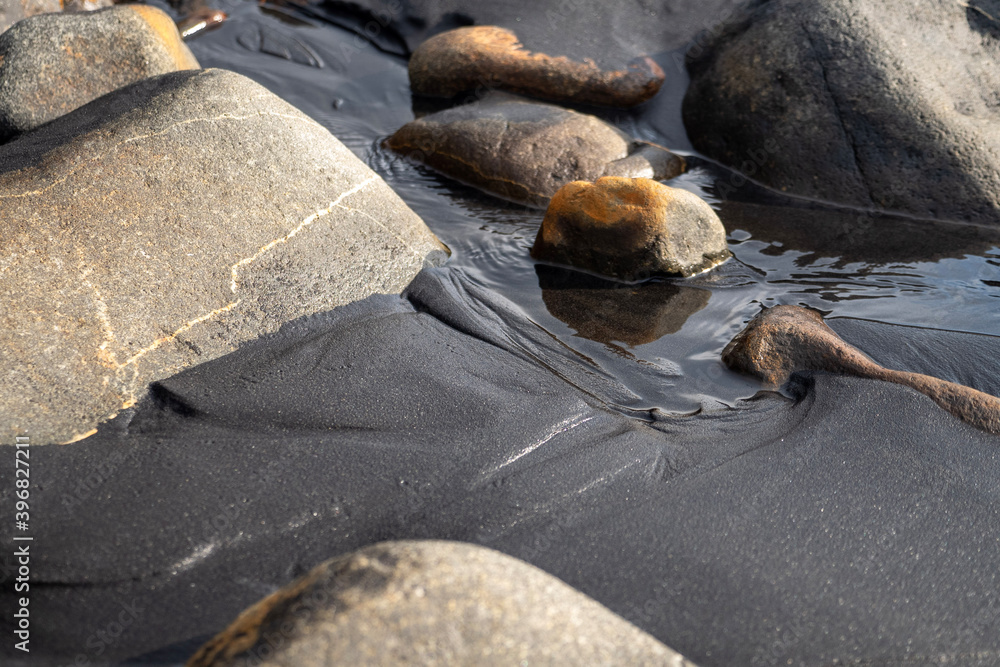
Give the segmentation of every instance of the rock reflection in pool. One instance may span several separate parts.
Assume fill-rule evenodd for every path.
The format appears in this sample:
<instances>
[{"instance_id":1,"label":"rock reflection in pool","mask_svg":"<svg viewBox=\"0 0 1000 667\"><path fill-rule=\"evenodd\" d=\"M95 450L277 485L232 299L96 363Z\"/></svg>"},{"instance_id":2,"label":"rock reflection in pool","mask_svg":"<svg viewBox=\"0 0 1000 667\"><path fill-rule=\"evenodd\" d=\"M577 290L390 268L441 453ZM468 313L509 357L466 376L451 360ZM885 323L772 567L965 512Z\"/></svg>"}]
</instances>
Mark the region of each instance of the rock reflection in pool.
<instances>
[{"instance_id":1,"label":"rock reflection in pool","mask_svg":"<svg viewBox=\"0 0 1000 667\"><path fill-rule=\"evenodd\" d=\"M613 343L623 343L631 347L650 343L664 336L680 331L690 316L706 307L711 295L711 291L666 281L629 284L604 279L569 269L539 264L535 266L542 292L542 299L549 313L576 331L576 335L617 348Z\"/></svg>"}]
</instances>

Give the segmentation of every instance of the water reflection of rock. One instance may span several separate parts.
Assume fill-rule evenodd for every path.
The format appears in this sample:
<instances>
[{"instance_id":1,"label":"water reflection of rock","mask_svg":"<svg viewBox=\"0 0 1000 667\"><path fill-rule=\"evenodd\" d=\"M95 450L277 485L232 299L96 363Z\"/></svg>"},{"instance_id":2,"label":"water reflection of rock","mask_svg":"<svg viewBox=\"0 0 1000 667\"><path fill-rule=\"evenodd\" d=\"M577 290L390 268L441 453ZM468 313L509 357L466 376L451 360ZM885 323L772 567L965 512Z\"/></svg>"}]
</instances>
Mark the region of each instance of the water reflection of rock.
<instances>
[{"instance_id":1,"label":"water reflection of rock","mask_svg":"<svg viewBox=\"0 0 1000 667\"><path fill-rule=\"evenodd\" d=\"M574 329L579 336L609 345L617 341L632 347L652 342L666 335L678 332L690 316L706 307L711 295L709 291L671 282L651 282L640 284L625 284L562 268L545 265L536 265L543 300L550 314Z\"/></svg>"},{"instance_id":2,"label":"water reflection of rock","mask_svg":"<svg viewBox=\"0 0 1000 667\"><path fill-rule=\"evenodd\" d=\"M749 232L755 240L782 243L782 251L793 250L808 253L795 262L800 266L810 266L821 257L838 258L836 268L852 262L875 264L929 261L983 254L994 247L1000 247L1000 230L967 224L940 222L834 208L810 208L767 206L734 201L722 202L719 214L728 232L739 229Z\"/></svg>"}]
</instances>

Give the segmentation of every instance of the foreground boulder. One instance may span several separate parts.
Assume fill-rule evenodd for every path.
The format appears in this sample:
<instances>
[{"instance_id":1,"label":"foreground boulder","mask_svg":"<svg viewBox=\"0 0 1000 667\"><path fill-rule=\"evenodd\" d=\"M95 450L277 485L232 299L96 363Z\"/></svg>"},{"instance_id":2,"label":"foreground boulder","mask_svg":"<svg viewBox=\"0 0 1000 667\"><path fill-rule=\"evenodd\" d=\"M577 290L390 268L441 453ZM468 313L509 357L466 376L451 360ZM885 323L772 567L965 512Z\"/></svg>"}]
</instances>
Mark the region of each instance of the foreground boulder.
<instances>
[{"instance_id":1,"label":"foreground boulder","mask_svg":"<svg viewBox=\"0 0 1000 667\"><path fill-rule=\"evenodd\" d=\"M33 443L62 442L88 434L102 419L135 402L149 382L234 350L240 343L278 329L284 322L379 293L398 293L424 265L442 263L446 251L418 217L377 176L320 125L246 77L222 70L177 72L149 79L106 96L0 148L0 286L4 307L0 314L0 406L0 440L12 442L15 434L30 433Z\"/></svg>"},{"instance_id":2,"label":"foreground boulder","mask_svg":"<svg viewBox=\"0 0 1000 667\"><path fill-rule=\"evenodd\" d=\"M387 140L388 147L401 154L425 163L449 176L511 201L542 209L563 184L578 180L594 180L606 175L668 179L678 175L686 169L683 159L660 146L634 140L616 128L595 117L547 104L531 102L504 93L492 93L482 101L438 112L408 123Z\"/></svg>"},{"instance_id":3,"label":"foreground boulder","mask_svg":"<svg viewBox=\"0 0 1000 667\"><path fill-rule=\"evenodd\" d=\"M727 345L722 354L723 362L732 369L758 378L769 388L781 387L795 371L823 371L881 380L908 386L926 395L947 411L971 425L991 433L1000 434L1000 398L960 385L921 374L886 369L846 342L824 323L821 315L815 311L797 306L777 306L761 312Z\"/></svg>"},{"instance_id":4,"label":"foreground boulder","mask_svg":"<svg viewBox=\"0 0 1000 667\"><path fill-rule=\"evenodd\" d=\"M0 141L37 127L118 88L152 76L180 70L197 69L199 64L181 38L173 21L161 10L147 5L124 5L93 12L46 14L21 21L0 36Z\"/></svg>"},{"instance_id":5,"label":"foreground boulder","mask_svg":"<svg viewBox=\"0 0 1000 667\"><path fill-rule=\"evenodd\" d=\"M1000 224L1000 111L994 101L1000 85L1000 27L992 10L949 0L914 3L903 0L773 0L755 2L706 42L688 51L692 81L683 105L684 122L696 149L775 188L795 194L869 208L895 210L922 217Z\"/></svg>"},{"instance_id":6,"label":"foreground boulder","mask_svg":"<svg viewBox=\"0 0 1000 667\"><path fill-rule=\"evenodd\" d=\"M658 92L664 80L664 71L649 57L637 57L621 70L603 70L592 60L578 62L563 56L556 57L526 50L513 31L494 26L472 26L449 31L431 38L415 51L409 62L409 75L412 91L423 95L451 97L463 92L498 88L525 95L557 101L620 107L631 107L648 100Z\"/></svg>"},{"instance_id":7,"label":"foreground boulder","mask_svg":"<svg viewBox=\"0 0 1000 667\"><path fill-rule=\"evenodd\" d=\"M724 227L712 208L698 196L688 191L670 187L646 178L603 177L592 183L580 181L570 183L558 191L549 205L531 251L533 258L568 265L626 280L641 280L655 274L673 276L690 276L717 265L730 256Z\"/></svg>"},{"instance_id":8,"label":"foreground boulder","mask_svg":"<svg viewBox=\"0 0 1000 667\"><path fill-rule=\"evenodd\" d=\"M322 667L340 665L554 665L558 664L691 666L683 657L581 593L531 565L489 549L464 543L437 541L398 541L374 545L321 564L303 577L254 605L192 657L187 667L219 667L237 665Z\"/></svg>"}]
</instances>

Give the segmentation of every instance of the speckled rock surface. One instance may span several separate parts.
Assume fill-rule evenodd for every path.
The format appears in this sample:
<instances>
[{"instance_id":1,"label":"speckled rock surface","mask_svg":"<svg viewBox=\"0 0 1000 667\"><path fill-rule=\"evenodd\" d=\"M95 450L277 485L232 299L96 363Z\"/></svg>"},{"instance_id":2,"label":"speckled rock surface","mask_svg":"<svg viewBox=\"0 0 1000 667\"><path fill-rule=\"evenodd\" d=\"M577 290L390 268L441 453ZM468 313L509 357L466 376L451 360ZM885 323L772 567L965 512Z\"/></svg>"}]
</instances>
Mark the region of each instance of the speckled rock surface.
<instances>
[{"instance_id":1,"label":"speckled rock surface","mask_svg":"<svg viewBox=\"0 0 1000 667\"><path fill-rule=\"evenodd\" d=\"M689 276L719 264L730 256L724 227L712 208L695 194L643 178L604 177L593 183L581 181L570 183L558 191L549 205L531 251L533 258L568 265L627 280L638 280L654 275Z\"/></svg>"},{"instance_id":2,"label":"speckled rock surface","mask_svg":"<svg viewBox=\"0 0 1000 667\"><path fill-rule=\"evenodd\" d=\"M189 660L188 667L223 667L254 664L263 667L315 667L339 665L658 665L666 667L693 667L684 658L601 605L548 574L524 562L483 547L457 542L433 541L400 541L377 544L323 563L298 580L251 607Z\"/></svg>"},{"instance_id":3,"label":"speckled rock surface","mask_svg":"<svg viewBox=\"0 0 1000 667\"><path fill-rule=\"evenodd\" d=\"M0 141L34 128L116 89L148 77L175 71L198 68L199 64L182 40L173 22L164 11L144 5L124 5L93 12L48 14L25 19L0 36Z\"/></svg>"},{"instance_id":4,"label":"speckled rock surface","mask_svg":"<svg viewBox=\"0 0 1000 667\"><path fill-rule=\"evenodd\" d=\"M534 97L556 101L622 107L631 107L646 101L658 92L664 80L664 72L653 60L645 56L634 58L623 69L603 70L592 60L576 61L563 56L554 56L525 49L513 31L494 26L471 26L445 32L426 41L415 51L409 62L409 77L413 91L423 95L451 97L463 92L497 88Z\"/></svg>"},{"instance_id":5,"label":"speckled rock surface","mask_svg":"<svg viewBox=\"0 0 1000 667\"><path fill-rule=\"evenodd\" d=\"M803 196L875 209L899 211L920 217L1000 224L1000 114L996 103L1000 82L1000 6L995 2L965 3L952 0L757 0L687 53L692 81L684 100L683 117L691 140L696 149L777 189Z\"/></svg>"},{"instance_id":6,"label":"speckled rock surface","mask_svg":"<svg viewBox=\"0 0 1000 667\"><path fill-rule=\"evenodd\" d=\"M404 156L424 163L454 178L506 199L542 209L561 186L576 180L594 180L606 175L668 179L678 175L685 170L684 160L661 146L634 140L618 129L593 116L503 93L491 93L481 101L435 113L406 124L387 140L388 147Z\"/></svg>"},{"instance_id":7,"label":"speckled rock surface","mask_svg":"<svg viewBox=\"0 0 1000 667\"><path fill-rule=\"evenodd\" d=\"M943 408L965 422L991 433L1000 434L1000 398L971 388L926 375L887 369L873 361L862 352L842 339L826 325L818 312L798 306L783 305L770 308L760 313L727 345L722 354L723 362L734 370L757 377L769 388L777 388L784 384L794 371L816 370L882 380L907 386L930 397Z\"/></svg>"},{"instance_id":8,"label":"speckled rock surface","mask_svg":"<svg viewBox=\"0 0 1000 667\"><path fill-rule=\"evenodd\" d=\"M248 78L222 70L197 70L152 77L97 101L0 147L0 301L0 349L5 350L0 365L0 439L12 442L15 433L30 433L35 444L76 439L143 394L147 383L231 351L241 342L278 329L285 322L377 293L398 293L424 265L442 263L446 251L418 217L381 180L325 129Z\"/></svg>"}]
</instances>

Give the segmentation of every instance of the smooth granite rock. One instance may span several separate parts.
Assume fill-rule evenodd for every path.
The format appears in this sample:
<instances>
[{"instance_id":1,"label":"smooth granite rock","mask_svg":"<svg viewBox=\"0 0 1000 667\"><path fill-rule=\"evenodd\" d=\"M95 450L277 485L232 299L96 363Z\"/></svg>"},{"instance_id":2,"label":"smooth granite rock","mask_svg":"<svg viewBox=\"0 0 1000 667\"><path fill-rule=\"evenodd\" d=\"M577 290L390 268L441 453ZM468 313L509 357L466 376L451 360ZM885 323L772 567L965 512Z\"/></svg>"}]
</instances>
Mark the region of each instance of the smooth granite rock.
<instances>
[{"instance_id":1,"label":"smooth granite rock","mask_svg":"<svg viewBox=\"0 0 1000 667\"><path fill-rule=\"evenodd\" d=\"M607 175L667 179L680 175L685 169L684 159L657 145L636 141L618 129L593 116L542 103L532 102L504 93L491 93L480 101L434 113L406 124L385 142L395 152L426 164L458 180L471 184L500 197L542 209L562 186L575 180L594 180Z\"/></svg>"},{"instance_id":2,"label":"smooth granite rock","mask_svg":"<svg viewBox=\"0 0 1000 667\"><path fill-rule=\"evenodd\" d=\"M902 0L757 0L687 54L692 80L683 105L684 121L696 149L770 186L794 194L868 208L898 211L921 217L1000 224L1000 39L999 6L995 1L977 4L940 0L915 3Z\"/></svg>"},{"instance_id":3,"label":"smooth granite rock","mask_svg":"<svg viewBox=\"0 0 1000 667\"><path fill-rule=\"evenodd\" d=\"M627 280L641 280L655 274L674 276L689 276L715 266L729 257L725 228L711 207L696 194L643 178L604 177L593 183L578 181L567 184L552 198L531 250L531 255L536 259L560 263Z\"/></svg>"},{"instance_id":4,"label":"smooth granite rock","mask_svg":"<svg viewBox=\"0 0 1000 667\"><path fill-rule=\"evenodd\" d=\"M798 306L782 305L762 311L727 345L722 354L723 362L734 370L757 377L769 388L777 388L786 383L792 373L798 371L825 371L887 381L910 387L928 396L944 409L971 425L991 433L1000 434L1000 398L971 388L922 374L887 369L874 362L862 352L842 339L826 325L818 312Z\"/></svg>"},{"instance_id":5,"label":"smooth granite rock","mask_svg":"<svg viewBox=\"0 0 1000 667\"><path fill-rule=\"evenodd\" d=\"M62 11L62 6L59 0L0 0L0 34L15 23L27 17L42 13L57 12Z\"/></svg>"},{"instance_id":6,"label":"smooth granite rock","mask_svg":"<svg viewBox=\"0 0 1000 667\"><path fill-rule=\"evenodd\" d=\"M339 665L652 665L690 667L691 663L652 637L554 577L522 561L483 547L462 542L428 541L383 542L328 561L245 611L236 621L197 652L187 664L191 667L224 667L253 664L262 667L321 667Z\"/></svg>"},{"instance_id":7,"label":"smooth granite rock","mask_svg":"<svg viewBox=\"0 0 1000 667\"><path fill-rule=\"evenodd\" d=\"M646 101L658 92L664 80L664 71L648 56L635 57L622 69L604 70L592 60L576 61L563 56L554 57L545 53L529 51L523 47L514 31L494 26L473 26L448 31L426 41L415 51L409 62L409 75L412 91L423 95L449 97L465 92L498 88L533 97L563 102L630 108Z\"/></svg>"},{"instance_id":8,"label":"smooth granite rock","mask_svg":"<svg viewBox=\"0 0 1000 667\"><path fill-rule=\"evenodd\" d=\"M48 14L23 20L0 36L0 140L28 131L121 87L149 77L174 71L200 68L199 64L181 38L173 21L161 10L147 5L124 5L93 12Z\"/></svg>"},{"instance_id":9,"label":"smooth granite rock","mask_svg":"<svg viewBox=\"0 0 1000 667\"><path fill-rule=\"evenodd\" d=\"M234 350L240 343L277 329L285 322L377 293L398 293L422 267L443 262L446 250L416 215L377 176L320 125L246 77L222 70L197 70L153 77L104 97L0 147L0 300L0 347L5 351L0 364L0 441L12 442L15 434L28 432L36 444L71 441L93 430L99 421L136 402L150 381Z\"/></svg>"}]
</instances>

